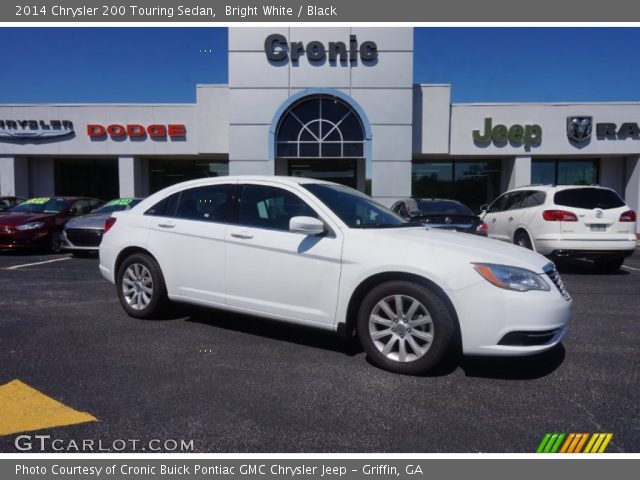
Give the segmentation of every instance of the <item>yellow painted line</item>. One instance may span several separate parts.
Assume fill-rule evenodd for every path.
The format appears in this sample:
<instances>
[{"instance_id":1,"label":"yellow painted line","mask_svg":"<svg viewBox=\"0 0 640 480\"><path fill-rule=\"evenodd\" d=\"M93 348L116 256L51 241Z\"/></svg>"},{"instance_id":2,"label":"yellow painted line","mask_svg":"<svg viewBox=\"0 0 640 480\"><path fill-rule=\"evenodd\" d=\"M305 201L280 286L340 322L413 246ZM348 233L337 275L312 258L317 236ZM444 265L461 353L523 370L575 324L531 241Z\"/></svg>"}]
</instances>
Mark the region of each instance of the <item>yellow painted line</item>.
<instances>
[{"instance_id":1,"label":"yellow painted line","mask_svg":"<svg viewBox=\"0 0 640 480\"><path fill-rule=\"evenodd\" d=\"M583 433L580 441L576 447L574 451L574 453L579 453L581 452L583 447L589 436L589 434L587 433Z\"/></svg>"},{"instance_id":2,"label":"yellow painted line","mask_svg":"<svg viewBox=\"0 0 640 480\"><path fill-rule=\"evenodd\" d=\"M97 419L88 413L75 410L61 403L18 380L14 380L0 387L0 436L61 426L97 421Z\"/></svg>"},{"instance_id":3,"label":"yellow painted line","mask_svg":"<svg viewBox=\"0 0 640 480\"><path fill-rule=\"evenodd\" d=\"M605 438L597 453L603 453L611 439L612 439L613 435L612 433L608 433Z\"/></svg>"},{"instance_id":4,"label":"yellow painted line","mask_svg":"<svg viewBox=\"0 0 640 480\"><path fill-rule=\"evenodd\" d=\"M586 447L584 451L584 453L590 453L592 448L594 444L597 439L598 435L596 434L592 434L591 438Z\"/></svg>"},{"instance_id":5,"label":"yellow painted line","mask_svg":"<svg viewBox=\"0 0 640 480\"><path fill-rule=\"evenodd\" d=\"M599 448L600 448L602 442L606 436L606 434L601 433L596 435L598 435L598 437L595 443L592 448L590 453L597 453Z\"/></svg>"}]
</instances>

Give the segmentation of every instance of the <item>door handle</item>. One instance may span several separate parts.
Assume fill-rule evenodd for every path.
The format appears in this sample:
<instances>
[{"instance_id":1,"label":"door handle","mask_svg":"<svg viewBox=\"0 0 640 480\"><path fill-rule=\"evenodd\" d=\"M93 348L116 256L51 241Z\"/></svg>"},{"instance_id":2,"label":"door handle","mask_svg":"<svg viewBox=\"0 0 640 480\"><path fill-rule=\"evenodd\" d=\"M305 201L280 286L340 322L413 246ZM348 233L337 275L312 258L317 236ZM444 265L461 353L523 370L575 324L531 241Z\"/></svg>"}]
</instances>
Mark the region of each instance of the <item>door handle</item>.
<instances>
[{"instance_id":1,"label":"door handle","mask_svg":"<svg viewBox=\"0 0 640 480\"><path fill-rule=\"evenodd\" d=\"M493 218L492 221L492 223L495 223L496 222L496 218Z\"/></svg>"},{"instance_id":2,"label":"door handle","mask_svg":"<svg viewBox=\"0 0 640 480\"><path fill-rule=\"evenodd\" d=\"M170 224L160 223L162 224L158 224L158 227L167 229L171 229L175 227L175 225L174 224Z\"/></svg>"},{"instance_id":3,"label":"door handle","mask_svg":"<svg viewBox=\"0 0 640 480\"><path fill-rule=\"evenodd\" d=\"M254 235L247 232L243 232L241 233L231 233L231 237L237 238L240 239L251 239L255 236Z\"/></svg>"}]
</instances>

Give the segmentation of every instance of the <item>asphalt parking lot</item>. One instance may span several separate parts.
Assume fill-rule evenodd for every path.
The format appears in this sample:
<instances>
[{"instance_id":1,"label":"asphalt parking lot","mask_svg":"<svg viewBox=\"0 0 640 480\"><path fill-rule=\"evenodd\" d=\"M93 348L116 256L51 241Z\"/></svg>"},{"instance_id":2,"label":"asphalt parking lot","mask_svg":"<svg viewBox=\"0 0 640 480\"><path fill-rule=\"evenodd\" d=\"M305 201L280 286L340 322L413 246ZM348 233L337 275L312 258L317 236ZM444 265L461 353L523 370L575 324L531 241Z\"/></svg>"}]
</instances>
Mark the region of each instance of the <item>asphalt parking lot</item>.
<instances>
[{"instance_id":1,"label":"asphalt parking lot","mask_svg":"<svg viewBox=\"0 0 640 480\"><path fill-rule=\"evenodd\" d=\"M560 271L575 301L570 332L563 345L541 356L525 358L464 358L427 377L409 377L388 373L370 365L361 349L325 333L225 313L184 308L159 321L129 319L120 307L112 285L101 279L96 259L33 253L0 252L0 386L16 379L66 405L94 416L97 421L35 431L66 442L90 439L109 445L116 439L139 439L144 446L151 439L193 440L193 452L534 452L545 432L613 432L607 452L640 452L640 253L628 260L625 268L615 275L596 274L588 263L572 262ZM15 434L0 436L0 452L15 452Z\"/></svg>"}]
</instances>

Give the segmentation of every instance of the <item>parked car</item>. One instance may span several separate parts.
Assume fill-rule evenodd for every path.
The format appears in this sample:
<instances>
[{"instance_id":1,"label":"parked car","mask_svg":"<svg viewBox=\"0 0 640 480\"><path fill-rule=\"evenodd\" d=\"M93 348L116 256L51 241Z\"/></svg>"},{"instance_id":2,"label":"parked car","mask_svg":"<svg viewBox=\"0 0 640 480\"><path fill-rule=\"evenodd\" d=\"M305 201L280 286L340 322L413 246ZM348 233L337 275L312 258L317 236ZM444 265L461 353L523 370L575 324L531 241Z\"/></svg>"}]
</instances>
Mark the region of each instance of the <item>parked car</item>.
<instances>
[{"instance_id":1,"label":"parked car","mask_svg":"<svg viewBox=\"0 0 640 480\"><path fill-rule=\"evenodd\" d=\"M410 198L401 200L393 204L391 210L408 220L421 223L430 228L439 228L448 230L452 230L486 236L488 229L485 223L465 205L458 201L449 199L437 199L433 198L417 199Z\"/></svg>"},{"instance_id":2,"label":"parked car","mask_svg":"<svg viewBox=\"0 0 640 480\"><path fill-rule=\"evenodd\" d=\"M110 217L113 212L127 210L138 204L143 198L119 198L108 202L87 214L69 220L64 226L61 237L63 249L81 252L97 252L103 235L106 220Z\"/></svg>"},{"instance_id":3,"label":"parked car","mask_svg":"<svg viewBox=\"0 0 640 480\"><path fill-rule=\"evenodd\" d=\"M207 306L335 331L347 337L355 332L371 360L380 366L400 373L419 374L439 363L447 351L460 344L466 354L493 355L526 355L544 351L559 343L567 331L571 300L551 262L537 253L480 237L415 226L356 190L333 183L301 178L244 176L201 179L174 185L154 194L130 210L113 213L108 220L99 252L101 274L115 286L123 310L135 318L153 318L161 315L168 300Z\"/></svg>"},{"instance_id":4,"label":"parked car","mask_svg":"<svg viewBox=\"0 0 640 480\"><path fill-rule=\"evenodd\" d=\"M29 199L11 209L0 217L0 248L11 249L41 247L47 248L54 252L59 252L61 248L60 232L64 224L72 217L85 214L101 204L101 200L85 197L38 197Z\"/></svg>"},{"instance_id":5,"label":"parked car","mask_svg":"<svg viewBox=\"0 0 640 480\"><path fill-rule=\"evenodd\" d=\"M0 196L0 212L4 212L17 205L25 201L25 199L20 197L10 196Z\"/></svg>"},{"instance_id":6,"label":"parked car","mask_svg":"<svg viewBox=\"0 0 640 480\"><path fill-rule=\"evenodd\" d=\"M518 188L502 194L489 206L484 208L483 220L489 225L489 237L513 243L551 257L575 257L593 260L599 269L611 272L619 269L627 256L633 255L636 245L636 213L630 209L616 192L603 186L531 186Z\"/></svg>"}]
</instances>

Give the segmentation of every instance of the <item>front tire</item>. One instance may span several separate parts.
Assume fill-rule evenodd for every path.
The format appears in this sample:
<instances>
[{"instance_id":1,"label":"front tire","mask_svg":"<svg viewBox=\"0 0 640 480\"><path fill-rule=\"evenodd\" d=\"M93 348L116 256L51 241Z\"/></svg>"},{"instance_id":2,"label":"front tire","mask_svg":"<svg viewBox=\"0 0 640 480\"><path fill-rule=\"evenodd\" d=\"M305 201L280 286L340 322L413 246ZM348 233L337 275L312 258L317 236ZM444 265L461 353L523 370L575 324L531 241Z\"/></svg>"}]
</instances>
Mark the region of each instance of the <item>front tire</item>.
<instances>
[{"instance_id":1,"label":"front tire","mask_svg":"<svg viewBox=\"0 0 640 480\"><path fill-rule=\"evenodd\" d=\"M357 334L364 349L372 362L383 369L403 374L417 375L425 373L440 363L453 345L456 331L454 319L446 305L431 289L409 281L391 281L373 288L365 297L360 308L357 321Z\"/></svg>"},{"instance_id":2,"label":"front tire","mask_svg":"<svg viewBox=\"0 0 640 480\"><path fill-rule=\"evenodd\" d=\"M614 273L618 271L621 267L624 262L624 257L620 257L602 258L598 258L594 260L595 267L598 271L604 273Z\"/></svg>"},{"instance_id":3,"label":"front tire","mask_svg":"<svg viewBox=\"0 0 640 480\"><path fill-rule=\"evenodd\" d=\"M146 319L158 316L167 305L167 295L165 282L160 268L156 261L147 254L137 253L126 258L118 270L116 283L119 300L125 311L132 317Z\"/></svg>"},{"instance_id":4,"label":"front tire","mask_svg":"<svg viewBox=\"0 0 640 480\"><path fill-rule=\"evenodd\" d=\"M50 252L55 253L60 253L62 250L62 240L60 231L54 231L49 234L47 241L47 245Z\"/></svg>"}]
</instances>

